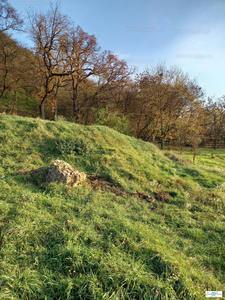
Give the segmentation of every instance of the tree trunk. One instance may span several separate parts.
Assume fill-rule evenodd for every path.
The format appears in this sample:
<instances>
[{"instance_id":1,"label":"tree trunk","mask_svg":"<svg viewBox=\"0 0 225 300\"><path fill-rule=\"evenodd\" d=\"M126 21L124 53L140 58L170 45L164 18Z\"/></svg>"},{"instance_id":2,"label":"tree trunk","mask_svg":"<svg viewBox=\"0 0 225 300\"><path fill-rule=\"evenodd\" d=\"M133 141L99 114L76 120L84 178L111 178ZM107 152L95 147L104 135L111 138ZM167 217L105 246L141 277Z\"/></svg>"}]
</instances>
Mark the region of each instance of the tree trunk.
<instances>
[{"instance_id":1,"label":"tree trunk","mask_svg":"<svg viewBox=\"0 0 225 300\"><path fill-rule=\"evenodd\" d=\"M73 104L73 115L75 118L77 123L79 123L79 111L77 105L77 90L75 87L73 90L73 98L72 96Z\"/></svg>"},{"instance_id":2,"label":"tree trunk","mask_svg":"<svg viewBox=\"0 0 225 300\"><path fill-rule=\"evenodd\" d=\"M183 152L183 143L181 143L180 152L181 156Z\"/></svg>"},{"instance_id":3,"label":"tree trunk","mask_svg":"<svg viewBox=\"0 0 225 300\"><path fill-rule=\"evenodd\" d=\"M214 148L216 151L217 147L218 137L215 138Z\"/></svg>"},{"instance_id":4,"label":"tree trunk","mask_svg":"<svg viewBox=\"0 0 225 300\"><path fill-rule=\"evenodd\" d=\"M90 113L90 109L89 107L86 111L85 125L88 125L89 113Z\"/></svg>"},{"instance_id":5,"label":"tree trunk","mask_svg":"<svg viewBox=\"0 0 225 300\"><path fill-rule=\"evenodd\" d=\"M6 90L3 86L3 89L0 95L0 102L1 102L6 91Z\"/></svg>"},{"instance_id":6,"label":"tree trunk","mask_svg":"<svg viewBox=\"0 0 225 300\"><path fill-rule=\"evenodd\" d=\"M53 120L56 121L57 121L57 99L53 100L55 101L54 110Z\"/></svg>"},{"instance_id":7,"label":"tree trunk","mask_svg":"<svg viewBox=\"0 0 225 300\"><path fill-rule=\"evenodd\" d=\"M54 95L54 111L53 120L56 121L57 121L57 103L58 97L57 99L58 95L59 87L61 86L57 85L56 88Z\"/></svg>"},{"instance_id":8,"label":"tree trunk","mask_svg":"<svg viewBox=\"0 0 225 300\"><path fill-rule=\"evenodd\" d=\"M39 107L41 116L41 120L42 118L44 120L45 119L44 108L44 102L46 97L44 97L41 102L40 106Z\"/></svg>"},{"instance_id":9,"label":"tree trunk","mask_svg":"<svg viewBox=\"0 0 225 300\"><path fill-rule=\"evenodd\" d=\"M18 101L17 96L17 92L15 89L14 94L15 100L12 110L12 114L13 114L17 104L17 99Z\"/></svg>"},{"instance_id":10,"label":"tree trunk","mask_svg":"<svg viewBox=\"0 0 225 300\"><path fill-rule=\"evenodd\" d=\"M195 159L197 154L197 149L194 145L193 148L193 165L195 163Z\"/></svg>"},{"instance_id":11,"label":"tree trunk","mask_svg":"<svg viewBox=\"0 0 225 300\"><path fill-rule=\"evenodd\" d=\"M164 139L162 137L161 142L161 150L164 150Z\"/></svg>"}]
</instances>

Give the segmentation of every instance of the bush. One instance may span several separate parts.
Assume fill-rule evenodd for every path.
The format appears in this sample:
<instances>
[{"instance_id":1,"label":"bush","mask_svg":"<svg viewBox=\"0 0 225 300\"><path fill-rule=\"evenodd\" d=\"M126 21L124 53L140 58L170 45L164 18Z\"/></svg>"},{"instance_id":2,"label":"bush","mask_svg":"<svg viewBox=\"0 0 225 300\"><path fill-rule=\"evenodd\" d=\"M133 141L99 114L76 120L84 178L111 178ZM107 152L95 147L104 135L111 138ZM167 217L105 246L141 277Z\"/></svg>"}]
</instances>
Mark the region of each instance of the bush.
<instances>
[{"instance_id":1,"label":"bush","mask_svg":"<svg viewBox=\"0 0 225 300\"><path fill-rule=\"evenodd\" d=\"M58 151L61 155L69 154L80 155L85 155L92 149L89 149L82 139L73 139L65 138L67 139L62 139L56 142L56 146Z\"/></svg>"},{"instance_id":2,"label":"bush","mask_svg":"<svg viewBox=\"0 0 225 300\"><path fill-rule=\"evenodd\" d=\"M64 116L60 115L58 117L57 115L57 120L55 121L59 122L63 122L67 121L67 120Z\"/></svg>"},{"instance_id":3,"label":"bush","mask_svg":"<svg viewBox=\"0 0 225 300\"><path fill-rule=\"evenodd\" d=\"M109 127L119 132L124 134L129 135L131 134L130 122L126 116L119 116L119 113L117 112L110 112L107 107L106 109L103 108L97 111L97 109L93 108L92 109L92 113L94 114L93 122L97 125L104 125Z\"/></svg>"}]
</instances>

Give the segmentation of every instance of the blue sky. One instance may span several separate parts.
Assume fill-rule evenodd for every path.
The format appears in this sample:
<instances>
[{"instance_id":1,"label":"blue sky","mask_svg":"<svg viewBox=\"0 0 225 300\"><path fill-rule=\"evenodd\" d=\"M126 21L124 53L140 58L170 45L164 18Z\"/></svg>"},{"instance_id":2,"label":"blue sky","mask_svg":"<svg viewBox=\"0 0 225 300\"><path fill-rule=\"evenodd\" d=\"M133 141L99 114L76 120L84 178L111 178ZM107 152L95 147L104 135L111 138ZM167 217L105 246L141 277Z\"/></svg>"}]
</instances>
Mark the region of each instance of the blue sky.
<instances>
[{"instance_id":1,"label":"blue sky","mask_svg":"<svg viewBox=\"0 0 225 300\"><path fill-rule=\"evenodd\" d=\"M129 66L136 66L139 72L144 71L147 67L155 66L161 62L165 62L167 68L176 65L180 67L185 73L187 72L192 79L196 78L198 84L205 92L207 96L211 96L222 97L225 93L225 0L160 0L156 1L148 0L72 0L61 0L61 12L68 15L75 25L79 25L89 34L94 34L102 50L110 50L120 58L126 60ZM48 10L50 1L40 0L7 0L15 8L25 17L28 10L33 9L44 12ZM19 40L29 41L22 35L14 36ZM52 0L53 3L57 0Z\"/></svg>"}]
</instances>

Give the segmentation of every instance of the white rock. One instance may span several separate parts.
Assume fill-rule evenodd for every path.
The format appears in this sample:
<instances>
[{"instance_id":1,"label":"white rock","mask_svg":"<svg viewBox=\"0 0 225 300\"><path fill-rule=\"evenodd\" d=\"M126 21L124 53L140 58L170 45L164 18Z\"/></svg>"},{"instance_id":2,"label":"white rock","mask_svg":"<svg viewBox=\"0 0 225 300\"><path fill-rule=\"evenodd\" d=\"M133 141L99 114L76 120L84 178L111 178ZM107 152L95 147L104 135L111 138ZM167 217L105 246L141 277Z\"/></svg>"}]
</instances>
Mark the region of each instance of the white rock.
<instances>
[{"instance_id":1,"label":"white rock","mask_svg":"<svg viewBox=\"0 0 225 300\"><path fill-rule=\"evenodd\" d=\"M65 183L66 185L74 187L80 184L84 181L86 180L86 174L82 172L80 172L73 166L61 160L56 160L50 165L49 170L47 176L47 181L52 182L56 181L59 182Z\"/></svg>"}]
</instances>

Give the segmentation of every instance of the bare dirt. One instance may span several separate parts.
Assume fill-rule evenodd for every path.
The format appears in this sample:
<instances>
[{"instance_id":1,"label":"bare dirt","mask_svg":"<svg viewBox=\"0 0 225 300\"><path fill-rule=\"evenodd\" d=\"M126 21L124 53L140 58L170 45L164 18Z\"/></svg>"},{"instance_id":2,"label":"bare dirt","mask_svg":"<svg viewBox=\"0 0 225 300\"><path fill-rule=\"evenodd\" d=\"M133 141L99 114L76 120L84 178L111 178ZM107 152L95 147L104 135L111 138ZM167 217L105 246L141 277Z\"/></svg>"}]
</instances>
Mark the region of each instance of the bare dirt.
<instances>
[{"instance_id":1,"label":"bare dirt","mask_svg":"<svg viewBox=\"0 0 225 300\"><path fill-rule=\"evenodd\" d=\"M110 183L99 175L91 175L93 176L88 176L87 180L88 184L92 185L93 190L101 189L102 190L109 191L117 195L118 196L129 196L134 197L140 200L144 200L148 202L150 204L149 208L153 210L157 210L157 208L153 204L155 200L163 202L168 202L168 201L171 196L171 195L163 191L161 192L154 192L154 197L151 196L146 193L139 192L135 193L129 193L122 189L119 185ZM42 181L38 183L43 183L46 181L46 177L47 173L42 171L46 170L46 167L42 167L40 168L29 171L23 171L15 173L10 174L10 176L21 175L34 175L39 174L43 172Z\"/></svg>"}]
</instances>

